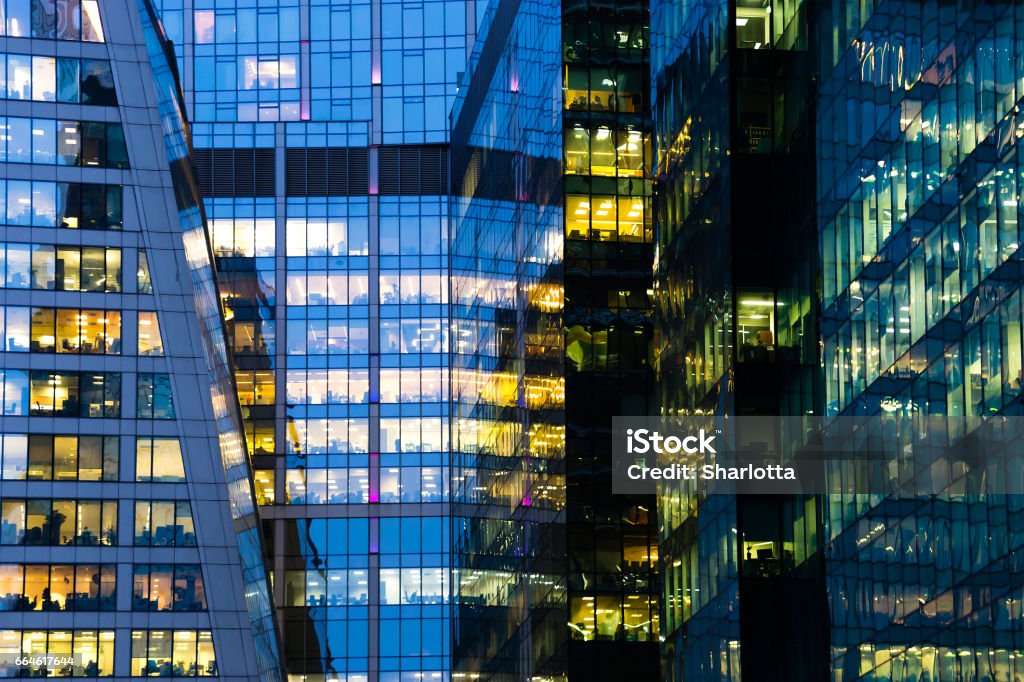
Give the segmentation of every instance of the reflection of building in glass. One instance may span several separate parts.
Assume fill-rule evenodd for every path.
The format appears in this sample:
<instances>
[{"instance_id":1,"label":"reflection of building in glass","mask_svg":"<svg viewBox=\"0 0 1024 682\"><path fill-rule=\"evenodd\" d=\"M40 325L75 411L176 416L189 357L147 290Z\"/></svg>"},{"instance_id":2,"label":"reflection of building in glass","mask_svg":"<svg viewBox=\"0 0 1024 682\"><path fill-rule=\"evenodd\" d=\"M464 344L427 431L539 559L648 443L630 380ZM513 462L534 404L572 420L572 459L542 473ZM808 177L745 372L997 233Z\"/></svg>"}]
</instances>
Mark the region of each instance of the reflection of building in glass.
<instances>
[{"instance_id":1,"label":"reflection of building in glass","mask_svg":"<svg viewBox=\"0 0 1024 682\"><path fill-rule=\"evenodd\" d=\"M654 498L611 497L611 416L647 413L651 390L649 301L653 252L650 222L650 120L647 105L647 12L644 3L576 3L557 10L532 3L492 3L454 114L453 257L453 393L455 416L457 531L454 548L460 579L454 670L463 675L489 674L492 679L594 679L656 676L658 624Z\"/></svg>"},{"instance_id":2,"label":"reflection of building in glass","mask_svg":"<svg viewBox=\"0 0 1024 682\"><path fill-rule=\"evenodd\" d=\"M566 680L567 615L565 533L565 387L563 369L562 193L560 172L562 108L558 98L561 75L558 7L547 2L493 2L488 11L453 113L452 286L453 523L454 581L459 596L454 618L453 678L508 680Z\"/></svg>"},{"instance_id":3,"label":"reflection of building in glass","mask_svg":"<svg viewBox=\"0 0 1024 682\"><path fill-rule=\"evenodd\" d=\"M813 61L805 3L795 0L694 3L658 0L652 4L652 70L658 193L656 283L658 388L662 414L797 415L820 413L817 264L813 195L814 171L811 80ZM660 499L663 606L663 677L667 679L821 680L827 649L820 543L820 501L814 498L720 495L702 497L678 487Z\"/></svg>"},{"instance_id":4,"label":"reflection of building in glass","mask_svg":"<svg viewBox=\"0 0 1024 682\"><path fill-rule=\"evenodd\" d=\"M202 208L192 172L188 138L169 48L148 2L6 2L3 6L6 84L0 148L3 239L0 243L2 422L0 446L0 676L127 677L160 676L282 680L283 671L250 475L216 291Z\"/></svg>"},{"instance_id":5,"label":"reflection of building in glass","mask_svg":"<svg viewBox=\"0 0 1024 682\"><path fill-rule=\"evenodd\" d=\"M194 135L196 165L210 225L238 390L269 549L288 672L294 679L401 682L437 679L448 675L448 538L447 303L448 117L477 23L477 3L469 0L236 1L160 2L161 19L174 41Z\"/></svg>"},{"instance_id":6,"label":"reflection of building in glass","mask_svg":"<svg viewBox=\"0 0 1024 682\"><path fill-rule=\"evenodd\" d=\"M659 356L663 406L669 413L818 414L837 416L940 415L978 417L1020 413L1021 323L1018 251L1019 170L1016 151L1020 66L1016 61L1021 10L1010 2L980 8L894 2L865 7L821 5L809 16L802 2L737 3L712 6L656 2L651 26L665 28L653 38L659 180L659 309L664 341ZM1013 632L1019 579L1013 566L1017 497L991 498L955 480L932 498L834 494L806 500L668 496L664 500L666 678L711 676L729 679L816 679L828 669L834 679L1017 679L1020 640ZM812 264L819 256L809 245L821 246L820 313ZM819 337L824 369L820 389L813 370ZM813 102L805 85L812 73L817 81ZM893 465L893 487L904 481ZM768 617L776 632L763 631Z\"/></svg>"},{"instance_id":7,"label":"reflection of building in glass","mask_svg":"<svg viewBox=\"0 0 1024 682\"><path fill-rule=\"evenodd\" d=\"M1020 161L1018 151L1022 66L1019 60L1022 20L1020 3L1000 2L981 8L898 2L840 15L822 14L820 98L817 120L818 219L823 257L823 340L827 415L941 415L976 417L1021 413L1021 285L1019 265ZM1020 524L1019 497L977 495L961 481L951 483L937 498L901 500L878 496L835 495L825 507L827 574L831 602L832 666L845 679L1016 679L1024 674L1021 640L1014 623L1019 620L1020 581L1014 559L1022 542L1011 529Z\"/></svg>"}]
</instances>

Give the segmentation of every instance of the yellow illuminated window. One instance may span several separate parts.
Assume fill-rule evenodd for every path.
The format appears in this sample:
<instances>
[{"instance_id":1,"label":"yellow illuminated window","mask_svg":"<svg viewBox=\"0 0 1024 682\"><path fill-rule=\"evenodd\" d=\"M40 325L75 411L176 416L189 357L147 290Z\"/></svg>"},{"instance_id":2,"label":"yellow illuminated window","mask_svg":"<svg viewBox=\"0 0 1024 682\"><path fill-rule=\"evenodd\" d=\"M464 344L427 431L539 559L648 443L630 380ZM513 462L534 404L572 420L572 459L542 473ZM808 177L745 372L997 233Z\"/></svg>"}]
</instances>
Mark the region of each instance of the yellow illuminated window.
<instances>
[{"instance_id":1,"label":"yellow illuminated window","mask_svg":"<svg viewBox=\"0 0 1024 682\"><path fill-rule=\"evenodd\" d=\"M254 454L273 454L275 446L275 433L273 420L256 420L247 422L245 424L247 442L250 452Z\"/></svg>"},{"instance_id":2,"label":"yellow illuminated window","mask_svg":"<svg viewBox=\"0 0 1024 682\"><path fill-rule=\"evenodd\" d=\"M40 610L52 608L52 604L44 604L44 593L48 594L49 584L49 568L45 565L29 565L25 567L25 582L24 595L27 607L33 610Z\"/></svg>"},{"instance_id":3,"label":"yellow illuminated window","mask_svg":"<svg viewBox=\"0 0 1024 682\"><path fill-rule=\"evenodd\" d=\"M566 236L572 239L589 239L590 233L590 200L588 196L568 195L566 199Z\"/></svg>"},{"instance_id":4,"label":"yellow illuminated window","mask_svg":"<svg viewBox=\"0 0 1024 682\"><path fill-rule=\"evenodd\" d=\"M741 348L740 359L744 361L770 361L774 354L776 344L774 336L776 303L773 294L770 290L745 290L737 293L737 331Z\"/></svg>"},{"instance_id":5,"label":"yellow illuminated window","mask_svg":"<svg viewBox=\"0 0 1024 682\"><path fill-rule=\"evenodd\" d=\"M80 248L58 248L56 254L57 264L63 274L63 279L56 282L57 289L68 291L77 291L80 287L81 275L80 277L82 256Z\"/></svg>"},{"instance_id":6,"label":"yellow illuminated window","mask_svg":"<svg viewBox=\"0 0 1024 682\"><path fill-rule=\"evenodd\" d=\"M649 241L648 231L645 226L645 220L644 201L642 197L618 197L619 221L618 233L620 241L637 242Z\"/></svg>"},{"instance_id":7,"label":"yellow illuminated window","mask_svg":"<svg viewBox=\"0 0 1024 682\"><path fill-rule=\"evenodd\" d=\"M589 72L585 66L566 65L564 75L564 108L574 110L587 110L589 106Z\"/></svg>"},{"instance_id":8,"label":"yellow illuminated window","mask_svg":"<svg viewBox=\"0 0 1024 682\"><path fill-rule=\"evenodd\" d=\"M256 498L259 505L270 505L274 504L274 497L275 493L274 489L275 471L268 469L256 469L254 472L254 478Z\"/></svg>"},{"instance_id":9,"label":"yellow illuminated window","mask_svg":"<svg viewBox=\"0 0 1024 682\"><path fill-rule=\"evenodd\" d=\"M31 325L31 351L36 352L54 352L55 344L55 335L54 335L56 311L51 308L36 308L32 310Z\"/></svg>"},{"instance_id":10,"label":"yellow illuminated window","mask_svg":"<svg viewBox=\"0 0 1024 682\"><path fill-rule=\"evenodd\" d=\"M628 641L654 641L658 631L656 611L657 607L656 603L646 595L627 595L623 604L623 636Z\"/></svg>"},{"instance_id":11,"label":"yellow illuminated window","mask_svg":"<svg viewBox=\"0 0 1024 682\"><path fill-rule=\"evenodd\" d=\"M596 241L615 241L617 230L617 212L616 201L614 197L593 197L592 236Z\"/></svg>"},{"instance_id":12,"label":"yellow illuminated window","mask_svg":"<svg viewBox=\"0 0 1024 682\"><path fill-rule=\"evenodd\" d=\"M51 480L53 473L53 451L54 445L53 440L47 437L34 437L29 440L28 449L28 459L27 480Z\"/></svg>"},{"instance_id":13,"label":"yellow illuminated window","mask_svg":"<svg viewBox=\"0 0 1024 682\"><path fill-rule=\"evenodd\" d=\"M55 565L50 567L49 596L52 609L67 609L73 606L75 601L75 589L74 585L75 567L70 565ZM98 581L99 577L98 566L78 566L85 571L93 571ZM82 603L83 610L87 610L87 605ZM68 602L69 595L72 601L70 605ZM70 649L70 640L68 644Z\"/></svg>"},{"instance_id":14,"label":"yellow illuminated window","mask_svg":"<svg viewBox=\"0 0 1024 682\"><path fill-rule=\"evenodd\" d=\"M241 404L243 408L243 414L246 418L250 418L252 414L252 407L260 405L273 405L275 398L275 387L273 374L270 370L262 371L236 371L236 380L239 398Z\"/></svg>"},{"instance_id":15,"label":"yellow illuminated window","mask_svg":"<svg viewBox=\"0 0 1024 682\"><path fill-rule=\"evenodd\" d=\"M191 513L190 502L185 501L136 501L134 522L135 528L135 545L140 546L196 546L195 528Z\"/></svg>"},{"instance_id":16,"label":"yellow illuminated window","mask_svg":"<svg viewBox=\"0 0 1024 682\"><path fill-rule=\"evenodd\" d=\"M32 349L38 352L77 353L98 354L119 354L121 350L121 313L117 311L36 308L33 312L32 321Z\"/></svg>"},{"instance_id":17,"label":"yellow illuminated window","mask_svg":"<svg viewBox=\"0 0 1024 682\"><path fill-rule=\"evenodd\" d=\"M20 632L13 630L0 630L0 655L7 659L13 660L15 656L23 655L23 651L21 645L21 636Z\"/></svg>"},{"instance_id":18,"label":"yellow illuminated window","mask_svg":"<svg viewBox=\"0 0 1024 682\"><path fill-rule=\"evenodd\" d=\"M75 309L59 309L56 315L56 345L59 353L76 353L81 351L81 336L79 322L79 311Z\"/></svg>"},{"instance_id":19,"label":"yellow illuminated window","mask_svg":"<svg viewBox=\"0 0 1024 682\"><path fill-rule=\"evenodd\" d=\"M47 651L46 647L47 635L47 631L26 631L23 635L22 642L23 650L23 654L31 655L36 654L45 654Z\"/></svg>"},{"instance_id":20,"label":"yellow illuminated window","mask_svg":"<svg viewBox=\"0 0 1024 682\"><path fill-rule=\"evenodd\" d=\"M139 311L138 316L138 354L145 356L156 356L163 355L164 351L158 319L156 312L150 311Z\"/></svg>"},{"instance_id":21,"label":"yellow illuminated window","mask_svg":"<svg viewBox=\"0 0 1024 682\"><path fill-rule=\"evenodd\" d=\"M619 640L624 639L624 630L622 622L622 616L620 596L597 596L596 601L596 626L598 639L607 640Z\"/></svg>"},{"instance_id":22,"label":"yellow illuminated window","mask_svg":"<svg viewBox=\"0 0 1024 682\"><path fill-rule=\"evenodd\" d=\"M570 608L569 628L573 639L588 641L595 639L596 622L595 609L595 597L590 596L572 597Z\"/></svg>"},{"instance_id":23,"label":"yellow illuminated window","mask_svg":"<svg viewBox=\"0 0 1024 682\"><path fill-rule=\"evenodd\" d=\"M117 292L121 290L121 249L104 249L105 270L103 280L103 286L106 291L113 292ZM87 253L88 249L83 249L83 254Z\"/></svg>"},{"instance_id":24,"label":"yellow illuminated window","mask_svg":"<svg viewBox=\"0 0 1024 682\"><path fill-rule=\"evenodd\" d=\"M52 442L54 451L53 472L53 480L74 480L79 477L77 445L77 439L73 436L54 436Z\"/></svg>"},{"instance_id":25,"label":"yellow illuminated window","mask_svg":"<svg viewBox=\"0 0 1024 682\"><path fill-rule=\"evenodd\" d=\"M770 8L763 6L760 2L749 0L738 0L736 8L736 43L738 48L757 49L767 49L770 45L769 28Z\"/></svg>"},{"instance_id":26,"label":"yellow illuminated window","mask_svg":"<svg viewBox=\"0 0 1024 682\"><path fill-rule=\"evenodd\" d=\"M590 153L589 149L590 141L589 131L584 128L577 126L566 132L565 137L565 169L568 174L590 174Z\"/></svg>"},{"instance_id":27,"label":"yellow illuminated window","mask_svg":"<svg viewBox=\"0 0 1024 682\"><path fill-rule=\"evenodd\" d=\"M643 134L639 131L616 131L616 148L618 164L618 176L625 176L638 177L644 174L645 143Z\"/></svg>"},{"instance_id":28,"label":"yellow illuminated window","mask_svg":"<svg viewBox=\"0 0 1024 682\"><path fill-rule=\"evenodd\" d=\"M184 482L185 476L182 454L178 438L161 438L139 437L137 441L136 470L136 480L141 481L174 482Z\"/></svg>"},{"instance_id":29,"label":"yellow illuminated window","mask_svg":"<svg viewBox=\"0 0 1024 682\"><path fill-rule=\"evenodd\" d=\"M594 132L591 139L591 174L601 176L616 176L616 152L613 133L609 128L599 127Z\"/></svg>"},{"instance_id":30,"label":"yellow illuminated window","mask_svg":"<svg viewBox=\"0 0 1024 682\"><path fill-rule=\"evenodd\" d=\"M132 633L131 669L133 676L172 676L181 677L214 676L218 675L211 632L202 630L137 630Z\"/></svg>"}]
</instances>

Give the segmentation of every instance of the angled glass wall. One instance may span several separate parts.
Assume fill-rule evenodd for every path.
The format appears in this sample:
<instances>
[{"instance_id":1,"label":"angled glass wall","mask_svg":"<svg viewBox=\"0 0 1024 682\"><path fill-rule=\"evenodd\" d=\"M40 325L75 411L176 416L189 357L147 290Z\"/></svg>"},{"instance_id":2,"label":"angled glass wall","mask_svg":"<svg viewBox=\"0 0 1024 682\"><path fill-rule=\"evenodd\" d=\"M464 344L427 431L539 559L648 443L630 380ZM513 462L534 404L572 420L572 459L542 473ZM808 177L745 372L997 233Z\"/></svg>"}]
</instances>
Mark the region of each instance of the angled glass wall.
<instances>
[{"instance_id":1,"label":"angled glass wall","mask_svg":"<svg viewBox=\"0 0 1024 682\"><path fill-rule=\"evenodd\" d=\"M567 611L565 575L565 386L563 372L562 283L563 221L561 177L562 129L560 26L559 8L551 3L507 0L490 4L453 115L452 276L451 280L453 496L453 586L455 590L453 678L502 680L566 680Z\"/></svg>"},{"instance_id":2,"label":"angled glass wall","mask_svg":"<svg viewBox=\"0 0 1024 682\"><path fill-rule=\"evenodd\" d=\"M268 578L223 326L170 49L147 2L21 3L7 0L3 27L6 73L2 165L4 212L0 220L3 258L2 441L0 445L0 544L4 545L0 582L0 643L4 676L113 677L227 677L275 682L284 678L277 631L270 613Z\"/></svg>"},{"instance_id":3,"label":"angled glass wall","mask_svg":"<svg viewBox=\"0 0 1024 682\"><path fill-rule=\"evenodd\" d=\"M823 342L828 416L868 415L884 420L910 416L990 417L1020 415L1021 338L1019 113L1024 12L1018 2L997 2L983 7L893 2L823 14L819 60L822 75L817 147L820 171L817 190L823 269ZM844 679L1014 679L1022 675L1021 639L1015 627L1019 580L1014 557L1019 552L1020 496L985 494L985 488L952 481L931 497L834 495L827 500L825 533L832 641L831 668Z\"/></svg>"}]
</instances>

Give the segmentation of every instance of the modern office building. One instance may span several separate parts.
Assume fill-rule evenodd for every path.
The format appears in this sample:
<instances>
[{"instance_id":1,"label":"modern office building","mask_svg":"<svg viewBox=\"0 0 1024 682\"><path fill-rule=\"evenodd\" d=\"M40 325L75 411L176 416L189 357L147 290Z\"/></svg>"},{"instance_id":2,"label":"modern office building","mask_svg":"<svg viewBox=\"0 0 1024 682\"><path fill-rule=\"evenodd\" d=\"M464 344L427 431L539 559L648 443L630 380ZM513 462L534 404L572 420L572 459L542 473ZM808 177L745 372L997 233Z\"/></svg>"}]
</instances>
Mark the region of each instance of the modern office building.
<instances>
[{"instance_id":1,"label":"modern office building","mask_svg":"<svg viewBox=\"0 0 1024 682\"><path fill-rule=\"evenodd\" d=\"M449 676L448 580L447 265L447 163L448 117L476 28L476 3L464 0L330 2L326 0L161 0L161 19L175 46L196 150L195 158L207 213L267 543L288 674L295 680L347 680L351 682L420 682Z\"/></svg>"},{"instance_id":2,"label":"modern office building","mask_svg":"<svg viewBox=\"0 0 1024 682\"><path fill-rule=\"evenodd\" d=\"M653 254L650 197L650 120L647 91L647 6L641 2L548 4L510 1L490 3L452 118L452 345L454 556L458 577L453 670L457 675L495 680L579 680L656 679L658 668L658 605L655 497L611 496L611 417L618 414L647 414L653 393L649 308Z\"/></svg>"},{"instance_id":3,"label":"modern office building","mask_svg":"<svg viewBox=\"0 0 1024 682\"><path fill-rule=\"evenodd\" d=\"M568 670L570 680L656 679L658 675L659 596L656 506L655 496L612 495L612 417L654 414L653 327L651 322L653 245L652 234L648 2L581 0L562 3L564 230L564 260L562 272L565 358L567 578L570 636Z\"/></svg>"},{"instance_id":4,"label":"modern office building","mask_svg":"<svg viewBox=\"0 0 1024 682\"><path fill-rule=\"evenodd\" d=\"M976 417L1020 414L1021 327L1018 216L1021 187L1016 145L1019 135L1021 10L1019 2L956 6L924 3L658 3L652 9L659 195L658 303L663 334L659 357L663 407L667 414L822 414L829 423L852 416L882 420L918 416ZM804 499L669 496L662 500L665 601L664 678L771 679L1013 680L1020 676L1018 536L1020 496L969 494L963 479L953 478L934 495L830 494ZM814 258L797 247L815 243L821 252L820 310L815 291ZM820 342L824 377L815 380L816 350L800 338ZM910 480L900 474L891 481L895 489Z\"/></svg>"},{"instance_id":5,"label":"modern office building","mask_svg":"<svg viewBox=\"0 0 1024 682\"><path fill-rule=\"evenodd\" d=\"M189 143L171 53L148 1L24 2L3 2L2 53L4 80L0 175L4 209L2 224L2 450L0 454L0 646L3 676L112 677L210 677L277 682L283 674L253 490L201 206L192 170Z\"/></svg>"},{"instance_id":6,"label":"modern office building","mask_svg":"<svg viewBox=\"0 0 1024 682\"><path fill-rule=\"evenodd\" d=\"M0 432L0 668L8 674L90 677L211 676L303 682L702 680L1015 680L1024 675L1020 622L1022 498L966 493L958 480L931 498L839 493L805 497L667 494L659 498L610 495L610 418L622 414L861 417L1020 415L1022 402L1019 104L1024 73L1024 10L1011 0L978 5L881 0L867 4L797 0L656 0L651 6L626 0L493 0L483 13L469 0L273 0L140 0L0 0L3 84ZM76 655L71 664L10 663L21 654Z\"/></svg>"},{"instance_id":7,"label":"modern office building","mask_svg":"<svg viewBox=\"0 0 1024 682\"><path fill-rule=\"evenodd\" d=\"M489 5L452 117L452 310L453 496L453 585L456 601L453 618L453 679L566 681L568 623L565 488L565 400L563 310L562 71L559 6L535 0L507 0Z\"/></svg>"},{"instance_id":8,"label":"modern office building","mask_svg":"<svg viewBox=\"0 0 1024 682\"><path fill-rule=\"evenodd\" d=\"M1021 157L1019 153L1024 9L1019 2L956 5L884 2L858 8L824 7L820 17L817 203L823 262L823 343L828 417L942 415L967 418L1021 414L1021 297L1020 240ZM878 496L833 495L827 500L824 537L831 612L831 670L841 679L949 679L1012 680L1024 675L1019 629L1020 571L1015 558L1020 551L1021 496L973 494L955 477L935 497L906 499Z\"/></svg>"},{"instance_id":9,"label":"modern office building","mask_svg":"<svg viewBox=\"0 0 1024 682\"><path fill-rule=\"evenodd\" d=\"M818 342L818 256L813 190L815 185L813 67L808 5L800 0L729 0L701 3L656 0L652 4L652 80L655 129L657 257L655 267L659 407L662 415L821 415L821 376ZM727 486L706 497L680 486L659 498L663 607L663 679L791 681L827 679L828 631L821 548L821 504L818 498L731 494Z\"/></svg>"}]
</instances>

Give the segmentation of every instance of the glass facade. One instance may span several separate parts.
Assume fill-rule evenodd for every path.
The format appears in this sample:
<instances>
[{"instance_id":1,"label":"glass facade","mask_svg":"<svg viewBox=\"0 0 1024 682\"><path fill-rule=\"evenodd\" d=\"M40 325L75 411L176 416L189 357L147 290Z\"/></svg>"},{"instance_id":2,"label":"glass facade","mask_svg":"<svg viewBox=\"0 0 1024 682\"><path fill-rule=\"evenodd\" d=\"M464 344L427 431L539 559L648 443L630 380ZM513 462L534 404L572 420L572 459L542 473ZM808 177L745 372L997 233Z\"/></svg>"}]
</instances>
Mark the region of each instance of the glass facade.
<instances>
[{"instance_id":1,"label":"glass facade","mask_svg":"<svg viewBox=\"0 0 1024 682\"><path fill-rule=\"evenodd\" d=\"M0 676L241 678L295 682L690 680L1015 682L1022 675L1019 606L1020 496L987 494L984 480L951 481L929 497L899 492L903 479L889 471L889 494L746 495L724 485L711 496L683 484L655 497L611 494L611 417L624 415L799 416L867 417L907 438L898 419L925 415L972 419L1020 416L1024 374L1018 228L1024 12L1014 0L983 3L631 0L273 0L0 0Z\"/></svg>"},{"instance_id":2,"label":"glass facade","mask_svg":"<svg viewBox=\"0 0 1024 682\"><path fill-rule=\"evenodd\" d=\"M255 511L251 471L243 450L241 428L199 198L195 188L178 84L168 57L169 47L148 3L82 0L6 0L2 5L5 114L2 120L0 245L3 297L0 315L3 432L0 453L0 643L3 677L211 677L279 681L283 671Z\"/></svg>"},{"instance_id":3,"label":"glass facade","mask_svg":"<svg viewBox=\"0 0 1024 682\"><path fill-rule=\"evenodd\" d=\"M452 260L452 352L454 559L457 584L454 667L458 676L488 675L489 679L645 679L657 677L659 623L655 497L611 497L611 416L648 413L653 392L651 302L651 124L648 91L648 13L646 3L564 3L556 7L500 1L489 6L453 115Z\"/></svg>"},{"instance_id":4,"label":"glass facade","mask_svg":"<svg viewBox=\"0 0 1024 682\"><path fill-rule=\"evenodd\" d=\"M555 681L567 679L568 610L566 576L565 473L565 390L562 318L564 287L562 279L563 235L561 57L559 40L560 14L557 4L527 1L491 3L453 114L453 162L451 307L453 436L453 587L458 593L454 618L454 678Z\"/></svg>"},{"instance_id":5,"label":"glass facade","mask_svg":"<svg viewBox=\"0 0 1024 682\"><path fill-rule=\"evenodd\" d=\"M1019 414L1020 334L1018 243L1019 168L1017 158L1021 8L1010 2L983 6L902 3L737 2L703 4L656 2L652 8L656 149L660 187L657 208L660 401L665 414L824 414L826 420L867 416L894 430L903 416L994 417ZM661 497L664 598L664 679L1012 680L1019 676L1014 560L1019 496L972 492L954 482L928 496L836 493L804 498L674 494Z\"/></svg>"},{"instance_id":6,"label":"glass facade","mask_svg":"<svg viewBox=\"0 0 1024 682\"><path fill-rule=\"evenodd\" d=\"M1020 414L1021 326L1019 255L1020 176L1018 103L1022 95L1024 18L1020 3L950 6L902 2L821 16L833 29L822 34L818 57L822 73L817 146L819 173L817 189L823 272L823 339L827 415L989 417ZM1021 676L1021 641L1016 632L1016 567L1021 497L967 494L953 483L932 498L832 495L824 512L834 679L1014 679ZM979 586L978 597L965 600L967 584ZM898 53L896 64L883 56Z\"/></svg>"},{"instance_id":7,"label":"glass facade","mask_svg":"<svg viewBox=\"0 0 1024 682\"><path fill-rule=\"evenodd\" d=\"M664 415L800 415L821 413L817 236L813 196L807 189L815 184L811 30L807 3L787 0L696 3L655 0L652 4L652 74L657 192L655 272L659 411ZM769 680L823 680L828 647L824 617L826 601L820 546L822 501L814 497L734 495L729 487L714 495L698 494L694 487L678 486L659 498L662 595L662 679Z\"/></svg>"},{"instance_id":8,"label":"glass facade","mask_svg":"<svg viewBox=\"0 0 1024 682\"><path fill-rule=\"evenodd\" d=\"M448 117L476 30L478 3L467 0L285 0L256 3L239 0L162 0L157 3L163 25L174 44L192 131L199 186L207 214L249 454L274 578L273 600L283 636L287 671L293 681L408 682L450 678L449 569L448 268ZM403 518L402 542L390 544L393 520Z\"/></svg>"},{"instance_id":9,"label":"glass facade","mask_svg":"<svg viewBox=\"0 0 1024 682\"><path fill-rule=\"evenodd\" d=\"M652 236L652 166L649 70L649 3L571 1L562 3L564 230L564 298L562 322L565 360L567 568L569 648L568 679L656 679L659 665L658 644L660 629L656 497L611 495L612 417L653 413Z\"/></svg>"}]
</instances>

